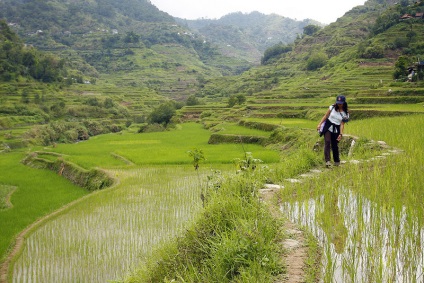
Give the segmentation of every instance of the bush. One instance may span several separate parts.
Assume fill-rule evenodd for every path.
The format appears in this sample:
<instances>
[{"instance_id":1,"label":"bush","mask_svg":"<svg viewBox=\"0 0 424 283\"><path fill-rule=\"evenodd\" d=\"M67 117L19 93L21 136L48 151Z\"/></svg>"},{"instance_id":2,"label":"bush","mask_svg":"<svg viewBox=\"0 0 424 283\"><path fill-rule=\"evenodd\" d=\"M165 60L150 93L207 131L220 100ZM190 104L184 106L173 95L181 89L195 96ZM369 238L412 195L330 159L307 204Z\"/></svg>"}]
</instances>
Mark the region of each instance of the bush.
<instances>
[{"instance_id":1,"label":"bush","mask_svg":"<svg viewBox=\"0 0 424 283\"><path fill-rule=\"evenodd\" d=\"M377 45L375 46L371 46L366 48L365 50L361 55L362 58L372 59L375 58L383 58L384 56L384 49L381 45Z\"/></svg>"},{"instance_id":2,"label":"bush","mask_svg":"<svg viewBox=\"0 0 424 283\"><path fill-rule=\"evenodd\" d=\"M165 131L165 127L163 125L154 123L156 124L144 124L139 128L138 133L156 132L161 132Z\"/></svg>"},{"instance_id":3,"label":"bush","mask_svg":"<svg viewBox=\"0 0 424 283\"><path fill-rule=\"evenodd\" d=\"M319 53L317 53L310 56L307 61L307 69L312 71L315 70L316 70L326 65L328 58L328 57L325 53L321 52Z\"/></svg>"},{"instance_id":4,"label":"bush","mask_svg":"<svg viewBox=\"0 0 424 283\"><path fill-rule=\"evenodd\" d=\"M149 122L152 124L156 124L154 123L161 124L168 124L173 116L176 114L176 108L174 103L170 102L167 102L162 104L153 110L153 111L149 116Z\"/></svg>"},{"instance_id":5,"label":"bush","mask_svg":"<svg viewBox=\"0 0 424 283\"><path fill-rule=\"evenodd\" d=\"M195 95L192 95L188 97L186 103L187 106L192 106L200 104L198 98L197 99Z\"/></svg>"}]
</instances>

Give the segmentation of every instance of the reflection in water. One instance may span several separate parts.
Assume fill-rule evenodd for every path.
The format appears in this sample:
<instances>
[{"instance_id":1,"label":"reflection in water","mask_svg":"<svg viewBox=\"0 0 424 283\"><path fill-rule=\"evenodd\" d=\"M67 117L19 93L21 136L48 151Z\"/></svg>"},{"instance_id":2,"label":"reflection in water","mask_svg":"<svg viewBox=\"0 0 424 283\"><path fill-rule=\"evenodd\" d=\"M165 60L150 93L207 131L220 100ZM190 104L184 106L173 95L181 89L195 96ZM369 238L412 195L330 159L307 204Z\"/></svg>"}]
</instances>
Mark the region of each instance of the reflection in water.
<instances>
[{"instance_id":1,"label":"reflection in water","mask_svg":"<svg viewBox=\"0 0 424 283\"><path fill-rule=\"evenodd\" d=\"M349 190L341 188L338 192L333 192L333 195L322 195L315 199L309 199L301 202L295 201L283 203L281 207L282 212L288 215L290 220L308 228L315 236L323 248L323 282L424 282L424 252L423 248L424 236L424 229L416 216L411 215L404 206L398 209L387 209Z\"/></svg>"}]
</instances>

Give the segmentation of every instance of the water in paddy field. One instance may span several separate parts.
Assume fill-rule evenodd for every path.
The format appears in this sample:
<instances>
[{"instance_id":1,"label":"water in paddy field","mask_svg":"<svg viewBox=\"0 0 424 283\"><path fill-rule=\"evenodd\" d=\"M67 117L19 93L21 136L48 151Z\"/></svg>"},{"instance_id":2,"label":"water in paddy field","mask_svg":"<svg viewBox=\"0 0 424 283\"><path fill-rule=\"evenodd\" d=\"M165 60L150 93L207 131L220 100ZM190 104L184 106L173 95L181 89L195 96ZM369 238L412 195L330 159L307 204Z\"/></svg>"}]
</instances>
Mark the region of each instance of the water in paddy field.
<instances>
[{"instance_id":1,"label":"water in paddy field","mask_svg":"<svg viewBox=\"0 0 424 283\"><path fill-rule=\"evenodd\" d=\"M383 207L366 198L347 189L342 188L329 195L322 195L317 198L310 198L303 201L294 201L283 203L280 210L289 216L291 221L305 227L312 232L323 249L322 260L322 282L335 282L339 283L356 282L424 282L424 230L422 220L408 212L404 205L398 209Z\"/></svg>"}]
</instances>

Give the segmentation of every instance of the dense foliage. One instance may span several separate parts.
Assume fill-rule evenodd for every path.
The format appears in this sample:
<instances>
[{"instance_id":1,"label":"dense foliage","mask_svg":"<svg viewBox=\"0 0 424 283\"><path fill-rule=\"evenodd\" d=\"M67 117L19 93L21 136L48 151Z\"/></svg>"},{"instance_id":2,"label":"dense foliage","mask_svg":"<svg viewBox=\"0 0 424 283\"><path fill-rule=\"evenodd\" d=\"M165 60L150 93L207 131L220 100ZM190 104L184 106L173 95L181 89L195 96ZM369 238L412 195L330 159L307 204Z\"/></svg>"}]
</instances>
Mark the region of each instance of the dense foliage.
<instances>
[{"instance_id":1,"label":"dense foliage","mask_svg":"<svg viewBox=\"0 0 424 283\"><path fill-rule=\"evenodd\" d=\"M50 54L43 54L31 47L27 47L23 44L15 33L8 26L5 21L0 21L0 80L9 81L17 79L21 76L30 77L43 82L51 82L60 81L63 79L64 67L64 61Z\"/></svg>"}]
</instances>

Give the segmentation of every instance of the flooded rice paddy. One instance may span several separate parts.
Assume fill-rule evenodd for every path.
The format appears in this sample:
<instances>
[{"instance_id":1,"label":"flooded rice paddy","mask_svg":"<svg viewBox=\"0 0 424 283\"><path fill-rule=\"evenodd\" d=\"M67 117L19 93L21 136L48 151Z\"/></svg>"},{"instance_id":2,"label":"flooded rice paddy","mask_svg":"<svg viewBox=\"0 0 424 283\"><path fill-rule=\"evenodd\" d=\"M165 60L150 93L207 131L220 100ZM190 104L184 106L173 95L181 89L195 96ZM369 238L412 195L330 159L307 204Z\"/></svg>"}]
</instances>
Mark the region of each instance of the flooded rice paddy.
<instances>
[{"instance_id":1,"label":"flooded rice paddy","mask_svg":"<svg viewBox=\"0 0 424 283\"><path fill-rule=\"evenodd\" d=\"M159 168L118 171L111 172L120 179L121 184L114 188L90 196L61 215L47 222L27 237L23 252L14 264L12 282L107 282L123 278L136 268L141 259L149 254L160 243L175 236L194 216L201 206L197 181L193 169Z\"/></svg>"},{"instance_id":2,"label":"flooded rice paddy","mask_svg":"<svg viewBox=\"0 0 424 283\"><path fill-rule=\"evenodd\" d=\"M404 206L397 208L389 208L384 205L376 203L346 188L342 187L327 194L299 201L295 200L282 204L281 211L289 216L290 220L307 228L317 239L323 249L322 262L322 282L335 282L339 283L352 282L424 282L424 230L422 221L409 209Z\"/></svg>"}]
</instances>

